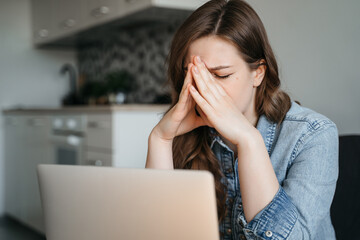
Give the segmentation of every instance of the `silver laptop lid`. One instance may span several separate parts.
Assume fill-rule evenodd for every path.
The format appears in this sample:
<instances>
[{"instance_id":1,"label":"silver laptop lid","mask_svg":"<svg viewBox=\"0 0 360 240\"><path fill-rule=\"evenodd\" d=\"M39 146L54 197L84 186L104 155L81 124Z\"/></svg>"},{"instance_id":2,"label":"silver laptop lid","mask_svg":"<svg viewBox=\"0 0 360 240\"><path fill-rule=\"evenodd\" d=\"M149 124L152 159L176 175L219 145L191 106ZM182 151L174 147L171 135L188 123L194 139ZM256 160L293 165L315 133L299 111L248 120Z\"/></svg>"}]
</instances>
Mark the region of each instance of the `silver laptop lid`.
<instances>
[{"instance_id":1,"label":"silver laptop lid","mask_svg":"<svg viewBox=\"0 0 360 240\"><path fill-rule=\"evenodd\" d=\"M44 214L47 240L96 240L141 240L145 239L152 240L190 240L194 239L218 240L219 236L214 181L213 177L209 172L203 171L132 169L126 169L106 167L78 166L52 165L38 165L38 173L42 203Z\"/></svg>"}]
</instances>

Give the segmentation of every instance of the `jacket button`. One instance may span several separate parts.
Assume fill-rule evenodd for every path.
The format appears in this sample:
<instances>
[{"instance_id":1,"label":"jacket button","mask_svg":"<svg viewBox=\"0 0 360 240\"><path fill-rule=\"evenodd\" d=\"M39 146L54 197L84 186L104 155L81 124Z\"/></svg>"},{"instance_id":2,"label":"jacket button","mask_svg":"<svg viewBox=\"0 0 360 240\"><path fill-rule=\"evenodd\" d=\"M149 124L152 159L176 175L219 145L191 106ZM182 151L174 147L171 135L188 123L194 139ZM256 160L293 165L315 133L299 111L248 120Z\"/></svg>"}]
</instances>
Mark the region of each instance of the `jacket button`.
<instances>
[{"instance_id":1,"label":"jacket button","mask_svg":"<svg viewBox=\"0 0 360 240\"><path fill-rule=\"evenodd\" d=\"M265 235L268 237L272 237L273 234L271 230L270 232L269 230L265 232Z\"/></svg>"},{"instance_id":2,"label":"jacket button","mask_svg":"<svg viewBox=\"0 0 360 240\"><path fill-rule=\"evenodd\" d=\"M227 233L230 234L231 234L232 231L230 227L228 230L227 228Z\"/></svg>"}]
</instances>

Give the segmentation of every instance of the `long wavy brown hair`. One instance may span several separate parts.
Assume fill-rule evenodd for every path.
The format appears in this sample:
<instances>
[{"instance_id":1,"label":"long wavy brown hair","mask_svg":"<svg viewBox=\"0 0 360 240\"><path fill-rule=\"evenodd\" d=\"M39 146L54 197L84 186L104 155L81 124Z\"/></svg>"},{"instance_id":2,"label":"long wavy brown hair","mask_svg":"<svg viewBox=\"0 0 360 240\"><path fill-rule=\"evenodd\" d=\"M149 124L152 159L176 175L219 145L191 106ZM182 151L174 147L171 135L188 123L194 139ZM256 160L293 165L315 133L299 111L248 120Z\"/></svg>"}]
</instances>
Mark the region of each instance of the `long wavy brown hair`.
<instances>
[{"instance_id":1,"label":"long wavy brown hair","mask_svg":"<svg viewBox=\"0 0 360 240\"><path fill-rule=\"evenodd\" d=\"M185 77L184 64L190 44L200 38L213 35L229 40L237 46L240 55L251 69L258 69L261 60L266 66L266 70L264 78L261 84L256 91L255 107L258 117L263 114L271 121L279 123L283 120L291 105L290 97L284 92L280 90L280 80L278 74L278 67L263 24L256 12L245 1L239 0L213 0L204 4L189 16L176 32L172 42L167 60L168 66L168 79L172 88L172 104L170 110L178 101ZM219 222L222 220L226 213L226 186L222 180L224 177L220 166L218 160L211 150L210 145L212 140L211 133L208 127L204 126L183 135L179 136L174 139L173 150L173 155L174 167L180 169L197 169L208 170L214 175L215 181Z\"/></svg>"}]
</instances>

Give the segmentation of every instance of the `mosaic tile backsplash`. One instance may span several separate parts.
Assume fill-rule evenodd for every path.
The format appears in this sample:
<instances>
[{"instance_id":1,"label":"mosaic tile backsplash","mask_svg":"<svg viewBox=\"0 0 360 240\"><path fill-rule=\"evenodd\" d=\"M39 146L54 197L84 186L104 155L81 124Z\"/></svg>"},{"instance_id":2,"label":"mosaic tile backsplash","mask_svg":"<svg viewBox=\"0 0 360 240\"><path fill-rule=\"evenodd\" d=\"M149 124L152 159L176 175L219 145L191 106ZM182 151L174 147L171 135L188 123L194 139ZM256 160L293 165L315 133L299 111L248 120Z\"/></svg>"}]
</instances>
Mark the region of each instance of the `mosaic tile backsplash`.
<instances>
[{"instance_id":1,"label":"mosaic tile backsplash","mask_svg":"<svg viewBox=\"0 0 360 240\"><path fill-rule=\"evenodd\" d=\"M104 81L106 74L119 70L125 70L134 76L137 88L128 94L127 99L127 103L156 103L164 95L168 94L170 89L166 85L166 67L165 63L169 50L173 35L184 19L177 19L166 23L148 24L144 24L135 27L120 29L118 31L107 34L107 38L100 43L92 46L84 46L78 48L78 63L79 71L84 77L86 81Z\"/></svg>"}]
</instances>

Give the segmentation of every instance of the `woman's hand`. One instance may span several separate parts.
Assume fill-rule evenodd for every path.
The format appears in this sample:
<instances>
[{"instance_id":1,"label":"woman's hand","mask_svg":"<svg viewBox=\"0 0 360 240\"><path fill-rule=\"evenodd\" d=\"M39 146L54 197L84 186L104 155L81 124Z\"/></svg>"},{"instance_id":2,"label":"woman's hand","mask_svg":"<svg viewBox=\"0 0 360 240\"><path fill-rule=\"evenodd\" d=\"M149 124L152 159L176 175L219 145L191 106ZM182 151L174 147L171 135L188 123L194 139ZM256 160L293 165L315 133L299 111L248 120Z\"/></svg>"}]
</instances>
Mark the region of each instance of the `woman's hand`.
<instances>
[{"instance_id":1,"label":"woman's hand","mask_svg":"<svg viewBox=\"0 0 360 240\"><path fill-rule=\"evenodd\" d=\"M205 124L201 117L197 116L195 110L195 102L190 93L190 88L193 82L193 78L191 68L194 66L191 62L188 66L188 70L185 78L182 90L179 96L179 100L177 104L168 112L165 115L161 120L155 127L152 132L155 136L163 140L168 141L172 141L174 137L187 133L196 128Z\"/></svg>"},{"instance_id":2,"label":"woman's hand","mask_svg":"<svg viewBox=\"0 0 360 240\"><path fill-rule=\"evenodd\" d=\"M194 63L195 65L192 69L193 76L198 90L193 86L190 87L190 92L197 105L201 108L200 114L206 124L213 127L225 138L237 146L243 141L246 134L253 133L255 128L251 124L236 106L231 97L227 94L222 86L216 81L208 70L206 66L200 59L200 57L195 57Z\"/></svg>"}]
</instances>

